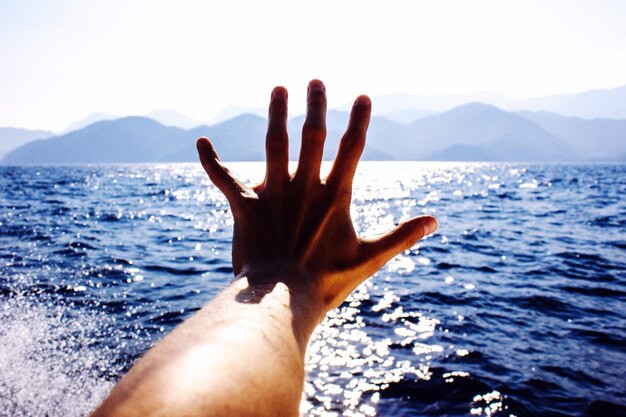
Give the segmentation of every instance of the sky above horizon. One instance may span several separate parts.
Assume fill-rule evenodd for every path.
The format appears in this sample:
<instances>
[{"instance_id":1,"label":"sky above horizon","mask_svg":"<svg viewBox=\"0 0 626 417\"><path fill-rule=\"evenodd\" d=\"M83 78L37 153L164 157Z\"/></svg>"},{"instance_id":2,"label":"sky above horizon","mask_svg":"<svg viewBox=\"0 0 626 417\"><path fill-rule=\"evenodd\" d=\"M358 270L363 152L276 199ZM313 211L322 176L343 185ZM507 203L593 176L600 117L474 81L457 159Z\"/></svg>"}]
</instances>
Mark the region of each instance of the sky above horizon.
<instances>
[{"instance_id":1,"label":"sky above horizon","mask_svg":"<svg viewBox=\"0 0 626 417\"><path fill-rule=\"evenodd\" d=\"M423 1L399 0L391 2L319 0L312 5L288 0L208 2L204 1L114 0L105 2L70 0L61 2L0 0L0 125L58 131L93 112L103 112L119 116L142 115L156 109L172 109L202 122L210 119L230 104L253 108L266 107L273 85L286 85L290 94L290 111L295 114L304 112L307 80L318 77L326 82L330 108L350 102L361 92L373 96L401 92L416 94L455 94L489 90L517 98L581 92L592 89L618 87L626 83L626 1L608 1Z\"/></svg>"}]
</instances>

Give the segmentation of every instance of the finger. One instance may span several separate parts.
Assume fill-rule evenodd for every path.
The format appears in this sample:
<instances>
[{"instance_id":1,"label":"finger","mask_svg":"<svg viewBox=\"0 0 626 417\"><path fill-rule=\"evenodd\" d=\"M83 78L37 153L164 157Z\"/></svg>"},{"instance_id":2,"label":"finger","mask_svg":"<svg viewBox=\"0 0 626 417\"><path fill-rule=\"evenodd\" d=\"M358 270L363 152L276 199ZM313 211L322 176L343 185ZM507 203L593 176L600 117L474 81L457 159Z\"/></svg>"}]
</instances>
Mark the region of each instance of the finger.
<instances>
[{"instance_id":1,"label":"finger","mask_svg":"<svg viewBox=\"0 0 626 417\"><path fill-rule=\"evenodd\" d=\"M344 186L351 190L353 178L358 165L359 160L364 148L367 130L369 124L371 112L371 100L366 96L359 96L353 105L347 129L341 140L337 156L327 180L327 184L335 184L339 186Z\"/></svg>"},{"instance_id":2,"label":"finger","mask_svg":"<svg viewBox=\"0 0 626 417\"><path fill-rule=\"evenodd\" d=\"M206 138L199 138L197 141L197 148L201 164L212 182L219 188L229 201L234 210L244 195L251 191L242 183L222 164L211 142Z\"/></svg>"},{"instance_id":3,"label":"finger","mask_svg":"<svg viewBox=\"0 0 626 417\"><path fill-rule=\"evenodd\" d=\"M268 122L268 129L266 139L266 184L268 188L272 188L282 183L289 178L288 165L288 158L287 105L288 95L287 90L283 87L276 87L272 93L269 109Z\"/></svg>"},{"instance_id":4,"label":"finger","mask_svg":"<svg viewBox=\"0 0 626 417\"><path fill-rule=\"evenodd\" d=\"M296 177L306 180L319 179L320 168L323 152L324 143L326 136L326 110L327 104L325 88L323 83L318 80L314 80L309 83L307 98L307 113L302 132L302 141Z\"/></svg>"},{"instance_id":5,"label":"finger","mask_svg":"<svg viewBox=\"0 0 626 417\"><path fill-rule=\"evenodd\" d=\"M389 232L375 239L364 240L362 248L361 258L364 263L369 264L370 273L372 274L382 267L385 263L398 254L414 245L418 241L425 236L434 232L438 226L438 222L434 217L428 216L422 216L407 220Z\"/></svg>"}]
</instances>

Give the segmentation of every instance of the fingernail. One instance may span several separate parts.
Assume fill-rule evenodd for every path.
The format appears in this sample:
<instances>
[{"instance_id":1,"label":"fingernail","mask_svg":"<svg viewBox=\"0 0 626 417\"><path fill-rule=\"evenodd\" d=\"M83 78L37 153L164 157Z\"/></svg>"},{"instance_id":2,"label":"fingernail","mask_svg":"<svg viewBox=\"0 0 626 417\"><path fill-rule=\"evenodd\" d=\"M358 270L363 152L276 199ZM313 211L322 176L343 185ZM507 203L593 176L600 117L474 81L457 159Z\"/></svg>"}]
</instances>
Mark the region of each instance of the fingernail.
<instances>
[{"instance_id":1,"label":"fingernail","mask_svg":"<svg viewBox=\"0 0 626 417\"><path fill-rule=\"evenodd\" d=\"M424 233L425 235L429 235L433 233L437 230L439 224L438 223L437 219L433 217L426 217L423 222L422 225L424 229Z\"/></svg>"},{"instance_id":2,"label":"fingernail","mask_svg":"<svg viewBox=\"0 0 626 417\"><path fill-rule=\"evenodd\" d=\"M202 137L197 140L196 145L199 152L207 152L211 153L215 158L217 156L216 155L215 151L207 138Z\"/></svg>"},{"instance_id":3,"label":"fingernail","mask_svg":"<svg viewBox=\"0 0 626 417\"><path fill-rule=\"evenodd\" d=\"M206 147L206 138L202 137L203 138L199 138L196 142L196 145L197 149L201 149L205 147Z\"/></svg>"},{"instance_id":4,"label":"fingernail","mask_svg":"<svg viewBox=\"0 0 626 417\"><path fill-rule=\"evenodd\" d=\"M372 104L371 103L371 101L369 97L364 95L362 95L356 98L354 105L360 105L364 106Z\"/></svg>"},{"instance_id":5,"label":"fingernail","mask_svg":"<svg viewBox=\"0 0 626 417\"><path fill-rule=\"evenodd\" d=\"M325 91L325 86L323 82L319 80L315 79L311 81L308 86L308 92L312 91L313 90L320 90Z\"/></svg>"},{"instance_id":6,"label":"fingernail","mask_svg":"<svg viewBox=\"0 0 626 417\"><path fill-rule=\"evenodd\" d=\"M275 87L273 91L271 97L271 98L276 99L282 99L287 98L287 90L283 87Z\"/></svg>"}]
</instances>

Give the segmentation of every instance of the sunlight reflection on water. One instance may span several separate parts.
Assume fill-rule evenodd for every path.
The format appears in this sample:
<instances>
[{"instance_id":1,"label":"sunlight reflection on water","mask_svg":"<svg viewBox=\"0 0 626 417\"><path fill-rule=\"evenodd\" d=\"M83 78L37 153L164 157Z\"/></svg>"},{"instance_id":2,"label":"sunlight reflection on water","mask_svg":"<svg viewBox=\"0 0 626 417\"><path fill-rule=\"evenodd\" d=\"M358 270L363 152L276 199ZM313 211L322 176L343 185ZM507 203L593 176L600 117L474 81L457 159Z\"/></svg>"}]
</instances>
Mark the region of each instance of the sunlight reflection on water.
<instances>
[{"instance_id":1,"label":"sunlight reflection on water","mask_svg":"<svg viewBox=\"0 0 626 417\"><path fill-rule=\"evenodd\" d=\"M348 304L330 312L314 334L308 350L307 369L308 375L301 410L308 415L329 416L335 415L358 416L376 416L376 404L380 398L379 391L388 387L390 383L398 382L408 375L413 375L419 379L428 380L430 376L429 367L431 354L443 351L441 346L426 343L439 322L415 312L405 312L400 304L401 299L390 292L386 292L382 299L371 308L371 312L380 313L376 318L394 328L394 335L380 339L369 334L362 315L363 301L369 299L369 291L373 286L371 279L360 286L347 300ZM398 359L392 355L389 348L392 344L401 346L412 347L415 354L413 361ZM406 320L410 317L418 322Z\"/></svg>"},{"instance_id":2,"label":"sunlight reflection on water","mask_svg":"<svg viewBox=\"0 0 626 417\"><path fill-rule=\"evenodd\" d=\"M366 237L384 232L410 216L433 213L440 219L440 231L399 255L363 285L338 309L330 312L311 340L302 408L308 415L386 416L407 414L428 415L488 415L531 414L557 410L565 415L593 415L597 407L618 407L610 402L623 398L623 353L617 350L623 330L623 279L624 177L623 166L530 166L517 164L366 162L358 169L351 211L357 231ZM3 168L0 220L0 415L22 416L43 415L72 417L85 414L144 350L213 297L232 277L230 255L233 220L226 200L197 164L162 164L142 166ZM227 164L245 180L255 184L263 177L264 163Z\"/></svg>"}]
</instances>

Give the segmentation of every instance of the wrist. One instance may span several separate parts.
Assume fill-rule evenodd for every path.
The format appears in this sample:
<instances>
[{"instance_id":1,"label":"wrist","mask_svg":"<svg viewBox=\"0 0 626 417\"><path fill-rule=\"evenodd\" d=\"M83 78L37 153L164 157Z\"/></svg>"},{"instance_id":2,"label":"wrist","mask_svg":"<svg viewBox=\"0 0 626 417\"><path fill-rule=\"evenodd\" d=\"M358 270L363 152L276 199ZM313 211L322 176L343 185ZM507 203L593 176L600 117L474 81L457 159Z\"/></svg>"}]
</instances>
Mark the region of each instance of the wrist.
<instances>
[{"instance_id":1,"label":"wrist","mask_svg":"<svg viewBox=\"0 0 626 417\"><path fill-rule=\"evenodd\" d=\"M287 287L290 293L294 297L298 300L303 297L307 299L309 303L318 301L322 301L322 292L319 284L322 280L320 276L304 269L294 263L286 262L277 262L272 264L252 265L248 264L243 266L240 272L234 277L232 282L234 283L245 278L247 286L261 290L270 290L279 284Z\"/></svg>"},{"instance_id":2,"label":"wrist","mask_svg":"<svg viewBox=\"0 0 626 417\"><path fill-rule=\"evenodd\" d=\"M233 279L231 286L238 290L234 300L246 304L270 303L277 301L282 305L289 308L294 322L298 321L298 327L305 329L307 339L315 328L323 319L327 310L324 302L325 300L319 284L321 280L318 276L302 270L290 264L275 264L254 267L244 266L239 274Z\"/></svg>"}]
</instances>

